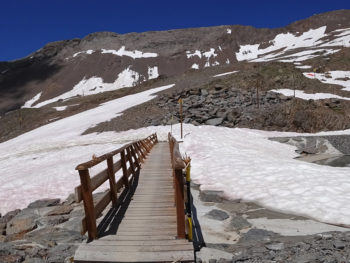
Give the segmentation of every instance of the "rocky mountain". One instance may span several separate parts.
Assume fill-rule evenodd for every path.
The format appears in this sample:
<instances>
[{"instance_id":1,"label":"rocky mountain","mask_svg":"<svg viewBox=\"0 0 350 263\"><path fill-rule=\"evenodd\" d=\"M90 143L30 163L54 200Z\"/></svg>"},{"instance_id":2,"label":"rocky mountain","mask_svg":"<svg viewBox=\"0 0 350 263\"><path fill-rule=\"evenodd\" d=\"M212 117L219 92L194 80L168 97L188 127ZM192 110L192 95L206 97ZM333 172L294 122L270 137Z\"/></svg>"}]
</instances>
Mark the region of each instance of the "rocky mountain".
<instances>
[{"instance_id":1,"label":"rocky mountain","mask_svg":"<svg viewBox=\"0 0 350 263\"><path fill-rule=\"evenodd\" d=\"M0 62L0 115L3 115L2 122L8 125L19 122L20 130L28 130L47 122L80 111L82 106L68 112L67 105L72 109L83 100L88 100L92 106L109 99L116 90L129 87L129 91L121 92L131 93L152 87L160 83L175 83L173 90L184 90L190 88L214 88L213 76L224 72L238 71L237 76L223 75L217 79L226 78L226 87L234 86L235 89L254 89L258 78L264 81L261 88L266 94L273 89L278 93L288 92L279 90L298 86L297 89L311 92L314 86L321 87L339 97L348 96L347 89L329 88L329 85L349 85L347 72L350 68L350 10L339 10L313 16L282 28L270 29L236 25L124 34L108 32L93 33L82 39L67 40L50 43L39 50L22 59L8 62ZM317 81L306 79L317 70L320 74L340 69L344 71L341 76L334 77L333 82L322 85L322 76L318 76ZM268 127L278 129L283 123L276 125L269 125L264 122L253 126L244 122L245 126L264 129ZM19 110L21 107L26 109L31 108L39 116L45 116L39 121L31 115L33 111ZM298 125L284 125L286 130L298 130ZM342 123L348 119L344 116L335 118ZM3 139L10 133L0 129ZM336 78L344 79L342 84L334 83ZM269 112L270 116L281 105L277 103L278 107ZM319 125L308 130L320 130ZM29 124L25 125L24 115L30 115L25 118ZM234 122L227 126L236 126ZM344 128L344 124L336 126ZM100 95L108 91L107 95ZM245 107L244 103L239 104ZM62 111L58 113L60 107Z\"/></svg>"}]
</instances>

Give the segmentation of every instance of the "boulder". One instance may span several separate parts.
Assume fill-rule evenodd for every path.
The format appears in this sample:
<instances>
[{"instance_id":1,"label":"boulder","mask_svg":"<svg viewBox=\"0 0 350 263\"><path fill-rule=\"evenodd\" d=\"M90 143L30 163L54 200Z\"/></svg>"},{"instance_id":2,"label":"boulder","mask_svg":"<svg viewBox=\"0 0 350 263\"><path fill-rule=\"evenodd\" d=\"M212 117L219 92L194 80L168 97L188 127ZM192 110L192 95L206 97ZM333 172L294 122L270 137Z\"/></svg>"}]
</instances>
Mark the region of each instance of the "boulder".
<instances>
[{"instance_id":1,"label":"boulder","mask_svg":"<svg viewBox=\"0 0 350 263\"><path fill-rule=\"evenodd\" d=\"M37 226L35 222L35 217L31 216L25 217L15 217L10 221L7 223L6 234L9 235L17 234L21 233L25 233L30 231L36 228Z\"/></svg>"},{"instance_id":2,"label":"boulder","mask_svg":"<svg viewBox=\"0 0 350 263\"><path fill-rule=\"evenodd\" d=\"M212 202L221 203L223 200L222 195L223 197L223 191L219 191L203 190L205 191L200 191L200 200L204 202Z\"/></svg>"},{"instance_id":3,"label":"boulder","mask_svg":"<svg viewBox=\"0 0 350 263\"><path fill-rule=\"evenodd\" d=\"M201 89L201 94L202 96L206 96L210 93L205 89Z\"/></svg>"},{"instance_id":4,"label":"boulder","mask_svg":"<svg viewBox=\"0 0 350 263\"><path fill-rule=\"evenodd\" d=\"M209 125L217 126L221 124L222 124L222 123L224 119L222 118L212 118L214 119L210 119L206 121L206 124Z\"/></svg>"},{"instance_id":5,"label":"boulder","mask_svg":"<svg viewBox=\"0 0 350 263\"><path fill-rule=\"evenodd\" d=\"M69 214L73 209L74 208L70 205L61 205L63 206L58 206L47 214L47 216L64 215Z\"/></svg>"},{"instance_id":6,"label":"boulder","mask_svg":"<svg viewBox=\"0 0 350 263\"><path fill-rule=\"evenodd\" d=\"M60 203L60 199L56 198L57 199L44 199L38 200L33 202L28 205L28 208L40 208L44 207L55 206L59 204Z\"/></svg>"},{"instance_id":7,"label":"boulder","mask_svg":"<svg viewBox=\"0 0 350 263\"><path fill-rule=\"evenodd\" d=\"M207 217L211 219L222 221L227 219L228 217L229 219L229 215L225 212L221 210L215 209L212 210L206 214L204 215Z\"/></svg>"},{"instance_id":8,"label":"boulder","mask_svg":"<svg viewBox=\"0 0 350 263\"><path fill-rule=\"evenodd\" d=\"M284 243L279 242L275 242L275 243L266 244L265 247L270 250L278 251L279 250L283 250L284 248Z\"/></svg>"}]
</instances>

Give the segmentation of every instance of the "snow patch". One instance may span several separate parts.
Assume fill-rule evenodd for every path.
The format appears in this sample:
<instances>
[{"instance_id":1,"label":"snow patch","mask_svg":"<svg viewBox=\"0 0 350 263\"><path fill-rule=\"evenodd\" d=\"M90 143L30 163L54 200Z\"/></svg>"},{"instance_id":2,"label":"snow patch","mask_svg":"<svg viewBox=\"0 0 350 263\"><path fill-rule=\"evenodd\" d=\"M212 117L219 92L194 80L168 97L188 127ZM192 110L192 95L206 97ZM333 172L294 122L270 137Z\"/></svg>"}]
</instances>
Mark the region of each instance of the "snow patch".
<instances>
[{"instance_id":1,"label":"snow patch","mask_svg":"<svg viewBox=\"0 0 350 263\"><path fill-rule=\"evenodd\" d=\"M115 90L126 87L131 87L137 84L141 77L139 73L132 70L131 71L130 66L124 70L120 73L118 75L117 79L112 83L105 83L102 78L98 77L92 77L88 79L84 78L77 84L73 88L73 89L63 94L51 99L41 102L34 106L35 108L39 108L46 105L59 100L62 99L64 100L78 95L83 96L95 94L103 92Z\"/></svg>"},{"instance_id":2,"label":"snow patch","mask_svg":"<svg viewBox=\"0 0 350 263\"><path fill-rule=\"evenodd\" d=\"M26 102L25 103L21 108L31 108L34 103L40 99L42 92L40 92L31 99Z\"/></svg>"},{"instance_id":3,"label":"snow patch","mask_svg":"<svg viewBox=\"0 0 350 263\"><path fill-rule=\"evenodd\" d=\"M74 54L73 55L72 57L75 57L81 54L89 54L89 55L93 53L95 51L93 50L88 50L84 51L81 51Z\"/></svg>"},{"instance_id":4,"label":"snow patch","mask_svg":"<svg viewBox=\"0 0 350 263\"><path fill-rule=\"evenodd\" d=\"M136 50L132 51L127 51L125 48L125 46L123 46L118 50L110 50L102 49L102 54L106 54L108 53L119 56L126 56L130 57L134 59L143 58L147 58L158 57L158 54L156 53L144 52Z\"/></svg>"},{"instance_id":5,"label":"snow patch","mask_svg":"<svg viewBox=\"0 0 350 263\"><path fill-rule=\"evenodd\" d=\"M232 72L228 72L220 74L215 75L212 77L218 77L227 75L232 74L237 72L239 71L230 71Z\"/></svg>"},{"instance_id":6,"label":"snow patch","mask_svg":"<svg viewBox=\"0 0 350 263\"><path fill-rule=\"evenodd\" d=\"M308 69L313 67L309 65L303 65L301 66L296 66L296 68L303 69Z\"/></svg>"},{"instance_id":7,"label":"snow patch","mask_svg":"<svg viewBox=\"0 0 350 263\"><path fill-rule=\"evenodd\" d=\"M66 110L68 106L60 106L56 107L52 107L58 111L62 111Z\"/></svg>"},{"instance_id":8,"label":"snow patch","mask_svg":"<svg viewBox=\"0 0 350 263\"><path fill-rule=\"evenodd\" d=\"M227 34L231 34L232 32L232 30L230 29L226 29Z\"/></svg>"},{"instance_id":9,"label":"snow patch","mask_svg":"<svg viewBox=\"0 0 350 263\"><path fill-rule=\"evenodd\" d=\"M324 73L320 73L306 72L302 74L306 77L313 79L317 79L323 83L328 84L333 84L338 85L343 87L343 90L350 91L350 71L331 71Z\"/></svg>"},{"instance_id":10,"label":"snow patch","mask_svg":"<svg viewBox=\"0 0 350 263\"><path fill-rule=\"evenodd\" d=\"M201 51L197 50L192 53L190 51L186 51L187 58L192 58L190 57L198 56L201 60L202 56Z\"/></svg>"},{"instance_id":11,"label":"snow patch","mask_svg":"<svg viewBox=\"0 0 350 263\"><path fill-rule=\"evenodd\" d=\"M190 67L193 69L199 69L199 65L195 63Z\"/></svg>"},{"instance_id":12,"label":"snow patch","mask_svg":"<svg viewBox=\"0 0 350 263\"><path fill-rule=\"evenodd\" d=\"M159 77L158 68L159 67L155 66L153 67L148 67L148 77L149 81L151 79L155 79Z\"/></svg>"},{"instance_id":13,"label":"snow patch","mask_svg":"<svg viewBox=\"0 0 350 263\"><path fill-rule=\"evenodd\" d=\"M329 93L306 93L302 90L295 90L295 97L306 100L310 100L310 99L314 100L327 99L333 98L346 100L350 100L350 98L346 97L344 97ZM274 90L270 90L270 91L282 94L286 96L294 96L294 90L290 89L272 89Z\"/></svg>"}]
</instances>

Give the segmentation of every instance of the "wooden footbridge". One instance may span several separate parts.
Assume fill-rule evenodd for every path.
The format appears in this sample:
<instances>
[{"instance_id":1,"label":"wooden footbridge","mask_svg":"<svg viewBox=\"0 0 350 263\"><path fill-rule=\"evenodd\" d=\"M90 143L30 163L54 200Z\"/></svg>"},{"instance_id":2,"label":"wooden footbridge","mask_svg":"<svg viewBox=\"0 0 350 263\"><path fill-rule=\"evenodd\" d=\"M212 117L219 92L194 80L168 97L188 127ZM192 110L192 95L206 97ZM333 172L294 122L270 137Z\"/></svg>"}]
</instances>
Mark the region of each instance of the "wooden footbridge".
<instances>
[{"instance_id":1,"label":"wooden footbridge","mask_svg":"<svg viewBox=\"0 0 350 263\"><path fill-rule=\"evenodd\" d=\"M169 134L169 142L158 142L157 135L153 134L146 139L130 143L114 151L99 157L95 157L90 161L77 166L82 184L76 188L76 200L84 202L85 217L82 221L82 234L88 233L89 240L79 246L74 257L74 262L194 262L194 251L192 243L187 238L192 238L191 219L187 222L185 210L184 172L186 165L180 154L178 144L174 138ZM94 201L93 192L106 181L109 181L109 190ZM90 168L105 161L107 164L107 168L93 177L88 173ZM120 178L115 179L118 170L122 172Z\"/></svg>"}]
</instances>

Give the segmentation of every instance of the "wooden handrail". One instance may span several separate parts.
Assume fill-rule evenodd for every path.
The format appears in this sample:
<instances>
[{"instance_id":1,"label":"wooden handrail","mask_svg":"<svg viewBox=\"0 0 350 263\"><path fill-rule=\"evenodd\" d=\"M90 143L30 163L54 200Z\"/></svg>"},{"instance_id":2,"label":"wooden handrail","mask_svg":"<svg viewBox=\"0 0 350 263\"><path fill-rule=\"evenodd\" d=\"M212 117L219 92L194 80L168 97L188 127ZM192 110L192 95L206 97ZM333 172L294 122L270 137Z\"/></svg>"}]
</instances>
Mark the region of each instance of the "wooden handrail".
<instances>
[{"instance_id":1,"label":"wooden handrail","mask_svg":"<svg viewBox=\"0 0 350 263\"><path fill-rule=\"evenodd\" d=\"M183 170L186 166L183 160L179 149L179 145L175 138L169 133L168 136L173 172L173 176L175 192L175 200L177 220L177 238L186 238L185 221L185 208L184 201L185 203L184 194L184 181Z\"/></svg>"},{"instance_id":2,"label":"wooden handrail","mask_svg":"<svg viewBox=\"0 0 350 263\"><path fill-rule=\"evenodd\" d=\"M81 184L75 188L75 198L78 203L83 199L84 204L85 216L82 221L81 233L84 234L88 232L89 241L98 238L96 219L103 211L111 201L114 207L119 206L118 193L123 187L123 191L128 191L131 182L140 169L140 164L146 157L146 156L158 140L156 134L153 134L144 139L127 144L120 148L98 157L93 157L93 160L80 164L76 168L79 173ZM101 198L94 203L92 192L109 179L109 190L104 193ZM106 169L94 176L90 178L89 169L90 168L106 160ZM123 173L122 177L117 182L115 179L115 174L118 170L122 169ZM115 162L113 161L113 157L119 154L121 158ZM129 163L129 169L128 167L127 163Z\"/></svg>"}]
</instances>

